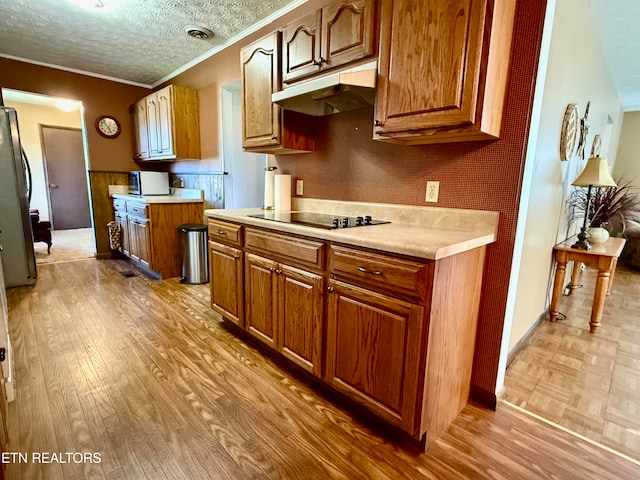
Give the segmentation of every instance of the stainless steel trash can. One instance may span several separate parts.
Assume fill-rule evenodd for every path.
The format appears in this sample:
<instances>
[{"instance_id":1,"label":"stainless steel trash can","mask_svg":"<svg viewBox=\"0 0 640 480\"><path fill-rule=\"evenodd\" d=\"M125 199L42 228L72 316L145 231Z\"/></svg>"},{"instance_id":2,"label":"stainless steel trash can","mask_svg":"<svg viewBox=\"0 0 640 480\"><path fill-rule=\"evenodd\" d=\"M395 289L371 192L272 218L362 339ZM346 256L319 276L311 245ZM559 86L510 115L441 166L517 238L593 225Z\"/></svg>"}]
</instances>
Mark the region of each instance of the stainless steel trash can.
<instances>
[{"instance_id":1,"label":"stainless steel trash can","mask_svg":"<svg viewBox=\"0 0 640 480\"><path fill-rule=\"evenodd\" d=\"M178 227L182 252L183 263L182 266L182 275L180 278L180 283L195 284L203 284L209 282L208 255L207 243L208 229L207 225L197 224L183 224Z\"/></svg>"}]
</instances>

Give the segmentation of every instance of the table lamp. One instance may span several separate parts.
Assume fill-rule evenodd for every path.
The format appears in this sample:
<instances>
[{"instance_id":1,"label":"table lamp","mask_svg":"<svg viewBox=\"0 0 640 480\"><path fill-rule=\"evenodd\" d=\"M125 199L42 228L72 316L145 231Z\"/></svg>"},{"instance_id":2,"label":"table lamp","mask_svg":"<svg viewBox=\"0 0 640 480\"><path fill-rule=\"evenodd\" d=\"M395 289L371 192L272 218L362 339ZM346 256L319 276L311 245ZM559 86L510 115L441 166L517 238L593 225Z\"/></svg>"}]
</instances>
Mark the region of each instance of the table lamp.
<instances>
[{"instance_id":1,"label":"table lamp","mask_svg":"<svg viewBox=\"0 0 640 480\"><path fill-rule=\"evenodd\" d=\"M573 186L588 187L586 203L584 214L583 226L578 236L578 241L570 247L585 250L590 250L591 246L589 239L589 235L587 231L588 219L591 203L591 195L593 187L612 187L617 185L610 173L606 158L604 157L595 156L588 159L587 164L582 172L572 184Z\"/></svg>"}]
</instances>

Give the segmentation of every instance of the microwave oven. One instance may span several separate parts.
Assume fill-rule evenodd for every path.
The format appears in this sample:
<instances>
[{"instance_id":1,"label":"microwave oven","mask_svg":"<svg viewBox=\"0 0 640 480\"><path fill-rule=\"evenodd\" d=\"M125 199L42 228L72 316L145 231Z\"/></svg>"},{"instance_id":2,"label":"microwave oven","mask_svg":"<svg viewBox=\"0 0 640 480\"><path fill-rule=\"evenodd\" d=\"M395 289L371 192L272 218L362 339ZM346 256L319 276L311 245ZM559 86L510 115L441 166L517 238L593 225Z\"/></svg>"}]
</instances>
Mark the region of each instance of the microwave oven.
<instances>
[{"instance_id":1,"label":"microwave oven","mask_svg":"<svg viewBox=\"0 0 640 480\"><path fill-rule=\"evenodd\" d=\"M135 195L170 195L169 184L169 177L167 172L141 171L131 171L129 174L129 193Z\"/></svg>"}]
</instances>

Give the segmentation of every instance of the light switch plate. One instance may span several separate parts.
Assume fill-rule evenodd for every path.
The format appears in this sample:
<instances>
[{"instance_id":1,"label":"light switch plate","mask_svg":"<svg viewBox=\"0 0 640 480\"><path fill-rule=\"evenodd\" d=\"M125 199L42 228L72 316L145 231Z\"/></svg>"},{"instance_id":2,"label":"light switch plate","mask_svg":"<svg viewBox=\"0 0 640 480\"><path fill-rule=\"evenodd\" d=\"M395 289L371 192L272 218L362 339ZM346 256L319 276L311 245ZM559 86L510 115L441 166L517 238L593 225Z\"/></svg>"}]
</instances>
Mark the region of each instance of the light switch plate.
<instances>
[{"instance_id":1,"label":"light switch plate","mask_svg":"<svg viewBox=\"0 0 640 480\"><path fill-rule=\"evenodd\" d=\"M303 181L302 179L298 179L297 181L296 179L296 195L301 196L303 195Z\"/></svg>"}]
</instances>

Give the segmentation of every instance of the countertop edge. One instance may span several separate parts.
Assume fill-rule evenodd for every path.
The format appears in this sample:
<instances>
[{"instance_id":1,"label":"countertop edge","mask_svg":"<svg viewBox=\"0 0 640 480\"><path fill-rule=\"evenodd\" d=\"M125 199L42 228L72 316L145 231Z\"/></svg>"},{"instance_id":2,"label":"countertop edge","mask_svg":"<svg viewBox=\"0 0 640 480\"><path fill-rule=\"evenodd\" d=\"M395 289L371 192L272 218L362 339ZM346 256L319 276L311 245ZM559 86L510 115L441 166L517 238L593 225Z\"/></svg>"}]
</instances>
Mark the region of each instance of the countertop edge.
<instances>
[{"instance_id":1,"label":"countertop edge","mask_svg":"<svg viewBox=\"0 0 640 480\"><path fill-rule=\"evenodd\" d=\"M147 204L164 203L203 203L203 198L192 198L177 196L167 196L163 195L159 196L139 196L128 194L113 193L111 197L129 201L134 201Z\"/></svg>"},{"instance_id":2,"label":"countertop edge","mask_svg":"<svg viewBox=\"0 0 640 480\"><path fill-rule=\"evenodd\" d=\"M497 227L489 228L484 232L466 231L445 228L393 222L389 224L351 229L326 230L313 227L277 222L246 216L262 212L260 209L243 209L229 210L205 209L205 217L281 232L288 233L359 247L366 248L431 260L438 260L480 247L488 245L496 241L496 233ZM407 240L399 242L394 238L404 238Z\"/></svg>"}]
</instances>

